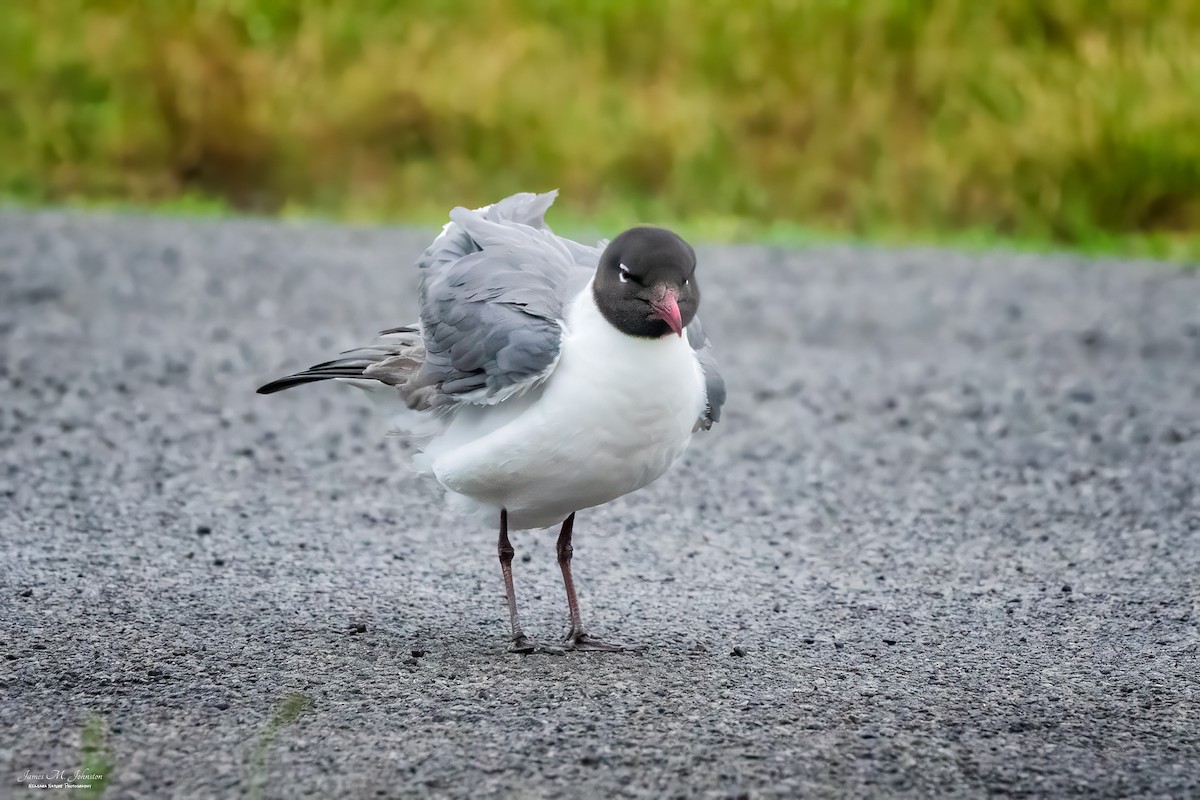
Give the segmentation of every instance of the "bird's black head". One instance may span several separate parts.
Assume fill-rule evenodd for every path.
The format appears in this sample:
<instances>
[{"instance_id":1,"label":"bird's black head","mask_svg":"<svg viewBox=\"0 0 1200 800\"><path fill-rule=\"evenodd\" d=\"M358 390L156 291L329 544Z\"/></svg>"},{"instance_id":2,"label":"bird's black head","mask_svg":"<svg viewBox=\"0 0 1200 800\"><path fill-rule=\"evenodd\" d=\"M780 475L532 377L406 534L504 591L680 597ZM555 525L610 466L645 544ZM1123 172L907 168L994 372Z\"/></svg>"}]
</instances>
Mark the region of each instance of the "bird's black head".
<instances>
[{"instance_id":1,"label":"bird's black head","mask_svg":"<svg viewBox=\"0 0 1200 800\"><path fill-rule=\"evenodd\" d=\"M611 241L601 256L593 286L595 300L603 316L619 330L629 335L647 338L657 338L672 333L682 335L683 328L691 322L699 306L700 294L695 277L696 257L693 248L678 235L668 230L652 227L636 227L625 231Z\"/></svg>"}]
</instances>

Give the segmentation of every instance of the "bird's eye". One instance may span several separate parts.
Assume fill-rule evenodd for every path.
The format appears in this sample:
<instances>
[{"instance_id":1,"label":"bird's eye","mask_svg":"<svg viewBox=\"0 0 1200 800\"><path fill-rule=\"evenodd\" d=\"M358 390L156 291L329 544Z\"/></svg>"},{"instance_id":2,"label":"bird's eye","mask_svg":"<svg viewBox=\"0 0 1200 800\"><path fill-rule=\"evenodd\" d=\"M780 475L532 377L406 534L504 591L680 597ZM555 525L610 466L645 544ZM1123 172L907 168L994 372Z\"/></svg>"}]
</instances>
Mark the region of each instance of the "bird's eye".
<instances>
[{"instance_id":1,"label":"bird's eye","mask_svg":"<svg viewBox=\"0 0 1200 800\"><path fill-rule=\"evenodd\" d=\"M619 275L619 279L621 283L629 283L629 277L627 272L622 271Z\"/></svg>"},{"instance_id":2,"label":"bird's eye","mask_svg":"<svg viewBox=\"0 0 1200 800\"><path fill-rule=\"evenodd\" d=\"M690 280L686 278L685 279L683 282L683 286L688 286L690 282Z\"/></svg>"}]
</instances>

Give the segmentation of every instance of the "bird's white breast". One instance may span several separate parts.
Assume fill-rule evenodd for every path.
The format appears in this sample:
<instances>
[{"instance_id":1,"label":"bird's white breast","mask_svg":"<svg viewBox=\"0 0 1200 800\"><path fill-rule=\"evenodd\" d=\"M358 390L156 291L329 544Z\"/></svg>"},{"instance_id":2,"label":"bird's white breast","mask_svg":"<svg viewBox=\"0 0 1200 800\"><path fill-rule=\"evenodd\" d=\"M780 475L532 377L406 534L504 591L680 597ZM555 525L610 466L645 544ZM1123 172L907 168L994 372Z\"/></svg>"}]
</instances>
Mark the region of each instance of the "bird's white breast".
<instances>
[{"instance_id":1,"label":"bird's white breast","mask_svg":"<svg viewBox=\"0 0 1200 800\"><path fill-rule=\"evenodd\" d=\"M684 451L705 405L704 377L687 339L671 335L657 339L634 338L618 331L599 313L589 284L567 311L567 327L557 368L536 393L489 408L472 409L455 420L442 438L428 449L434 474L445 487L493 509L508 508L510 528L542 527L556 524L576 510L605 503L648 484L664 473Z\"/></svg>"}]
</instances>

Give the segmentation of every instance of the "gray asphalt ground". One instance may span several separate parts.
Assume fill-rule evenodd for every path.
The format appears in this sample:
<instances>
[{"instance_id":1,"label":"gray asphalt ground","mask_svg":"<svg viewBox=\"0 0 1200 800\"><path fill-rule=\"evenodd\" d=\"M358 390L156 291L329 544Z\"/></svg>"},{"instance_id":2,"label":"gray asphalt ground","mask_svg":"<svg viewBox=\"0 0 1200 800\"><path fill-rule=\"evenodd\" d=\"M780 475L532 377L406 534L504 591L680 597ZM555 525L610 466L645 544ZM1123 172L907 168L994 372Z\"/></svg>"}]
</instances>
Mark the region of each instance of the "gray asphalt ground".
<instances>
[{"instance_id":1,"label":"gray asphalt ground","mask_svg":"<svg viewBox=\"0 0 1200 800\"><path fill-rule=\"evenodd\" d=\"M415 316L413 260L432 232L4 211L0 228L0 796L48 796L19 784L22 774L105 764L107 797L654 797L1200 795L1200 273L1170 266L1073 258L853 248L700 247L703 308L732 390L724 419L669 476L640 493L578 517L575 560L586 620L595 634L646 644L644 655L510 655L494 533L452 515L359 394L337 385L257 397L255 386ZM566 629L551 532L516 536L518 589L530 633L550 639ZM80 741L90 723L104 741Z\"/></svg>"}]
</instances>

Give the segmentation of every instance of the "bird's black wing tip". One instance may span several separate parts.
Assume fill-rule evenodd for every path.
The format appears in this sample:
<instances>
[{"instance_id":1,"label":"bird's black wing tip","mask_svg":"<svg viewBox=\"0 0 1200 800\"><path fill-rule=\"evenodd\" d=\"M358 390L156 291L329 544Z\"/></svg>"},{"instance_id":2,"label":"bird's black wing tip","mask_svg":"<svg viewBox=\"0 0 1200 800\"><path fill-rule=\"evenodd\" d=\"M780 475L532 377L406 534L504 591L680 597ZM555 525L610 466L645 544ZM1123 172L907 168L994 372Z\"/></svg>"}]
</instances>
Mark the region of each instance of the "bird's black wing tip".
<instances>
[{"instance_id":1,"label":"bird's black wing tip","mask_svg":"<svg viewBox=\"0 0 1200 800\"><path fill-rule=\"evenodd\" d=\"M257 388L256 393L262 395L272 394L290 387L292 384L285 379L280 379L263 385Z\"/></svg>"},{"instance_id":2,"label":"bird's black wing tip","mask_svg":"<svg viewBox=\"0 0 1200 800\"><path fill-rule=\"evenodd\" d=\"M410 325L400 326L381 330L378 335L383 336L402 333L414 333L418 332L417 327Z\"/></svg>"},{"instance_id":3,"label":"bird's black wing tip","mask_svg":"<svg viewBox=\"0 0 1200 800\"><path fill-rule=\"evenodd\" d=\"M292 375L272 381L259 387L256 391L257 394L266 395L271 394L301 385L325 379L324 376L319 377L299 375Z\"/></svg>"},{"instance_id":4,"label":"bird's black wing tip","mask_svg":"<svg viewBox=\"0 0 1200 800\"><path fill-rule=\"evenodd\" d=\"M270 394L301 385L333 379L364 379L364 366L348 365L341 361L332 361L312 367L308 370L281 378L263 385L255 391L259 394Z\"/></svg>"}]
</instances>

